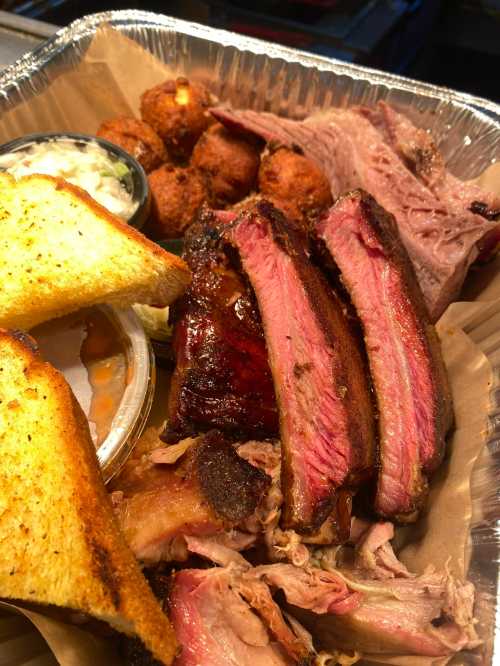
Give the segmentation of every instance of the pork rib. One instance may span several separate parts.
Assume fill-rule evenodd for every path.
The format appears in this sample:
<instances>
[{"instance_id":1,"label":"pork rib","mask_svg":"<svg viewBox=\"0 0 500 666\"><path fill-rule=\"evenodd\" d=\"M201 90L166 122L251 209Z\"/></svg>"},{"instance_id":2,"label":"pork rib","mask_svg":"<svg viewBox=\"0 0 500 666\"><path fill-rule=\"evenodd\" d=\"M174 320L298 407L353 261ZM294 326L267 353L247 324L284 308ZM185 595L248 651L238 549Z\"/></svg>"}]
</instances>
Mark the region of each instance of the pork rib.
<instances>
[{"instance_id":1,"label":"pork rib","mask_svg":"<svg viewBox=\"0 0 500 666\"><path fill-rule=\"evenodd\" d=\"M267 202L261 202L243 214L228 228L228 236L238 251L244 269L254 289L262 318L274 384L279 406L282 449L282 485L285 503L284 525L304 534L318 529L333 508L335 489L369 474L372 470L374 441L372 409L364 364L343 310L343 305L308 259L302 240L288 225L283 215Z\"/></svg>"},{"instance_id":2,"label":"pork rib","mask_svg":"<svg viewBox=\"0 0 500 666\"><path fill-rule=\"evenodd\" d=\"M470 209L467 197L460 199L456 178L453 185L451 176L441 177L442 185L434 187L407 168L408 161L400 150L401 144L395 145L376 122L371 122L362 109L332 109L326 114L301 121L296 121L250 110L238 111L219 109L213 111L214 115L226 125L251 131L267 140L298 147L323 170L330 182L333 197L337 197L349 190L361 187L374 196L380 205L395 216L401 238L412 261L431 318L434 322L459 292L469 267L478 255L478 245L498 224L476 214ZM477 197L482 202L489 199L478 190Z\"/></svg>"},{"instance_id":3,"label":"pork rib","mask_svg":"<svg viewBox=\"0 0 500 666\"><path fill-rule=\"evenodd\" d=\"M173 346L176 358L176 364L169 395L167 429L163 437L164 441L173 442L193 434L217 428L234 437L244 439L272 437L278 433L278 418L273 386L259 315L250 289L231 266L220 245L220 229L225 225L206 211L186 235L184 256L192 272L192 282L182 299L176 303L174 310L175 325Z\"/></svg>"},{"instance_id":4,"label":"pork rib","mask_svg":"<svg viewBox=\"0 0 500 666\"><path fill-rule=\"evenodd\" d=\"M316 230L341 272L341 278L351 298L363 327L367 352L379 410L380 467L376 503L376 510L382 515L403 520L415 517L426 483L423 474L432 472L441 461L446 433L451 424L452 414L451 400L444 366L440 353L439 342L433 327L429 322L409 260L399 239L393 218L380 208L372 197L361 191L355 191L340 198L327 215L317 223Z\"/></svg>"}]
</instances>

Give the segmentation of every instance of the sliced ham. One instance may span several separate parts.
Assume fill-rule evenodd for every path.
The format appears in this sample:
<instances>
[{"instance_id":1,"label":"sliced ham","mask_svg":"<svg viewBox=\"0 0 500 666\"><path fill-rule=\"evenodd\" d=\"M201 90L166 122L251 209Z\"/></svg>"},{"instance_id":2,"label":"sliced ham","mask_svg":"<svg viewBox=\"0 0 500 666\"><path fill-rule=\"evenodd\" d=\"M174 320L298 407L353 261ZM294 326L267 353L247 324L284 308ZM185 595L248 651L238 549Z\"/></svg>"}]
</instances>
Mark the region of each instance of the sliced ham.
<instances>
[{"instance_id":1,"label":"sliced ham","mask_svg":"<svg viewBox=\"0 0 500 666\"><path fill-rule=\"evenodd\" d=\"M361 191L355 191L340 198L325 217L316 224L316 232L340 270L342 281L353 303L364 331L364 337L379 413L380 464L376 508L381 515L402 520L414 520L426 488L426 475L434 470L442 459L445 436L452 422L452 407L446 374L435 329L430 323L407 255L400 241L393 218L380 208L371 196Z\"/></svg>"},{"instance_id":2,"label":"sliced ham","mask_svg":"<svg viewBox=\"0 0 500 666\"><path fill-rule=\"evenodd\" d=\"M362 109L332 109L327 113L301 121L296 121L250 110L238 111L217 108L213 114L222 122L230 126L254 132L266 140L297 147L320 167L329 180L334 198L352 189L361 187L371 194L381 205L395 217L401 238L411 259L432 320L436 320L451 301L457 297L469 267L478 255L478 243L493 230L497 228L498 223L488 220L471 209L469 195L462 197L459 182L447 175L438 178L431 176L431 183L408 169L407 150L397 138L394 142L381 127L382 123L372 122ZM480 201L488 201L489 197L478 189L476 194ZM443 167L440 174L447 174Z\"/></svg>"},{"instance_id":3,"label":"sliced ham","mask_svg":"<svg viewBox=\"0 0 500 666\"><path fill-rule=\"evenodd\" d=\"M335 500L335 491L343 485L354 484L371 473L374 453L374 429L366 369L340 300L328 287L305 253L303 241L275 208L265 202L261 202L239 217L228 229L228 237L238 251L242 266L254 290L262 319L271 369L279 408L282 452L282 485L285 505L283 526L305 533L317 530L332 510Z\"/></svg>"}]
</instances>

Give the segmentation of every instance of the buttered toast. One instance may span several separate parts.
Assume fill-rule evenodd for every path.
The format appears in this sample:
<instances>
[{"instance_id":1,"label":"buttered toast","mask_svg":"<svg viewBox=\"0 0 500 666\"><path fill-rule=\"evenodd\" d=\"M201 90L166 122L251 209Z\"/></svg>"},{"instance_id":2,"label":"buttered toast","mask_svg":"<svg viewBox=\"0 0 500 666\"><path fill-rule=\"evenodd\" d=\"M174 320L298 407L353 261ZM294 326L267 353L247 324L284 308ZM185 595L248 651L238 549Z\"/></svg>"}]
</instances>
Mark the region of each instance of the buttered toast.
<instances>
[{"instance_id":1,"label":"buttered toast","mask_svg":"<svg viewBox=\"0 0 500 666\"><path fill-rule=\"evenodd\" d=\"M59 178L41 175L26 176L17 181L8 174L0 172L0 279L2 286L0 293L0 327L29 329L37 324L87 306L103 303L125 307L134 303L167 305L181 295L190 280L189 270L181 259L167 252L99 205L84 191Z\"/></svg>"},{"instance_id":2,"label":"buttered toast","mask_svg":"<svg viewBox=\"0 0 500 666\"><path fill-rule=\"evenodd\" d=\"M33 340L27 334L0 329L0 597L42 604L51 604L84 612L107 622L118 630L129 635L137 635L156 658L168 665L176 654L176 641L169 621L154 597L115 523L111 504L102 481L86 419L63 376L40 357Z\"/></svg>"}]
</instances>

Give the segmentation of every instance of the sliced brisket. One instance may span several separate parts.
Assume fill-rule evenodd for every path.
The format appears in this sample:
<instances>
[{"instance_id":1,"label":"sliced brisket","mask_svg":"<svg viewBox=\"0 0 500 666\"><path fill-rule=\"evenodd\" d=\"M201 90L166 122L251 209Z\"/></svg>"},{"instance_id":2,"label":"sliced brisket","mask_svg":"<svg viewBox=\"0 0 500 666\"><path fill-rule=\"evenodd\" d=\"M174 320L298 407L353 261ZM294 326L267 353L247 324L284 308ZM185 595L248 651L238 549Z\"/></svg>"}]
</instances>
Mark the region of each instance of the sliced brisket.
<instances>
[{"instance_id":1,"label":"sliced brisket","mask_svg":"<svg viewBox=\"0 0 500 666\"><path fill-rule=\"evenodd\" d=\"M449 172L431 134L423 129L418 128L405 116L381 100L374 108L361 107L357 110L369 120L382 135L386 143L391 146L412 173L439 198L445 200L458 214L468 209L488 219L492 219L500 207L500 197L484 190L474 183L461 181Z\"/></svg>"},{"instance_id":2,"label":"sliced brisket","mask_svg":"<svg viewBox=\"0 0 500 666\"><path fill-rule=\"evenodd\" d=\"M366 369L344 312L343 304L323 280L306 255L303 239L290 228L282 214L269 204L261 202L242 215L228 229L228 236L237 249L244 269L254 289L263 323L274 384L279 406L282 449L282 486L285 500L284 525L305 533L317 530L333 509L336 489L357 481L371 472L373 462L374 434L372 411Z\"/></svg>"},{"instance_id":3,"label":"sliced brisket","mask_svg":"<svg viewBox=\"0 0 500 666\"><path fill-rule=\"evenodd\" d=\"M234 437L245 439L275 436L278 431L278 418L273 386L259 314L250 288L232 267L221 248L220 230L225 224L217 220L213 214L205 213L189 231L185 240L185 258L192 272L192 281L188 290L175 307L174 349L176 362L169 395L167 429L163 437L166 441L173 442L189 435L217 428Z\"/></svg>"},{"instance_id":4,"label":"sliced brisket","mask_svg":"<svg viewBox=\"0 0 500 666\"><path fill-rule=\"evenodd\" d=\"M368 192L388 211L395 216L401 238L411 259L432 320L436 320L452 300L458 295L468 268L478 255L478 243L496 227L497 223L489 221L471 210L469 194L461 194L461 184L447 173L437 152L428 153L425 145L419 150L410 150L402 140L394 139L384 122L368 117L363 109L333 109L326 114L300 122L250 110L240 111L217 109L214 114L222 123L254 132L267 140L298 147L321 168L329 180L334 198L352 189L360 187ZM488 196L481 193L477 187L476 195L479 201L488 201ZM419 139L423 143L426 137L420 132Z\"/></svg>"},{"instance_id":5,"label":"sliced brisket","mask_svg":"<svg viewBox=\"0 0 500 666\"><path fill-rule=\"evenodd\" d=\"M399 239L394 221L367 193L355 191L340 198L327 215L315 227L341 272L341 279L349 294L363 328L366 346L379 412L380 464L376 508L381 515L403 519L415 517L426 483L424 474L432 472L440 462L443 454L445 435L451 424L452 412L451 400L438 340L434 328L430 323L407 255Z\"/></svg>"}]
</instances>

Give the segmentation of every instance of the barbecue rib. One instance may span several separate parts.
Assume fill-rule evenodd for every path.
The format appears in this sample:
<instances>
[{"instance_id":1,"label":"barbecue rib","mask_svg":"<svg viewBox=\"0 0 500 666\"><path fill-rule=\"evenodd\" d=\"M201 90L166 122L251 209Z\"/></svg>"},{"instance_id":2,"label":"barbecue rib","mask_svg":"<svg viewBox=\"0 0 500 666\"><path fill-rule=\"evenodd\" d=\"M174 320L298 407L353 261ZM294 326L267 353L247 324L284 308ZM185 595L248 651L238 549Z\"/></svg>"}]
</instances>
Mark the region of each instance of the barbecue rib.
<instances>
[{"instance_id":1,"label":"barbecue rib","mask_svg":"<svg viewBox=\"0 0 500 666\"><path fill-rule=\"evenodd\" d=\"M227 230L227 235L238 251L243 267L254 289L262 318L272 373L279 406L282 450L282 484L285 502L284 525L306 534L317 530L333 508L335 490L344 485L354 484L371 473L374 453L374 431L370 398L364 363L344 312L342 303L308 259L302 238L289 226L281 213L267 202L260 202L239 217Z\"/></svg>"},{"instance_id":2,"label":"barbecue rib","mask_svg":"<svg viewBox=\"0 0 500 666\"><path fill-rule=\"evenodd\" d=\"M174 662L174 666L252 666L258 664L264 666L289 666L297 662L287 656L278 642L272 640L265 624L252 610L250 606L231 586L232 578L231 573L223 569L193 570L188 569L179 572L174 579L169 599L169 614L181 647L181 653ZM281 616L280 610L276 608L277 613Z\"/></svg>"},{"instance_id":3,"label":"barbecue rib","mask_svg":"<svg viewBox=\"0 0 500 666\"><path fill-rule=\"evenodd\" d=\"M436 150L430 158L425 146L412 154L419 162L413 173L407 168L412 158L406 142L388 140L388 133L381 127L383 122L371 122L363 109L332 109L326 114L301 121L296 121L250 110L240 111L217 109L212 112L223 123L236 129L251 131L267 140L298 147L321 168L329 180L334 198L352 189L361 187L373 195L381 206L395 216L401 238L412 261L431 318L434 322L458 294L470 265L478 255L478 243L499 225L473 212L470 199L471 189L447 174ZM489 196L476 188L473 195L481 202L492 203ZM428 179L422 177L423 173L435 173ZM469 194L460 196L460 187ZM435 179L437 171L442 175Z\"/></svg>"},{"instance_id":4,"label":"barbecue rib","mask_svg":"<svg viewBox=\"0 0 500 666\"><path fill-rule=\"evenodd\" d=\"M225 529L233 527L251 515L267 491L271 480L266 474L239 456L231 444L227 443L219 432L213 430L195 442L177 465L154 464L151 459L151 446L161 442L153 437L142 440L143 444L127 462L121 473L111 484L112 495L119 524L129 545L138 559L148 564L163 560L183 560L188 556L184 538L188 535L219 535L223 538ZM234 548L245 548L252 544L256 537L232 532L226 538Z\"/></svg>"},{"instance_id":5,"label":"barbecue rib","mask_svg":"<svg viewBox=\"0 0 500 666\"><path fill-rule=\"evenodd\" d=\"M167 430L163 438L172 443L189 435L217 428L236 438L247 439L276 436L278 429L278 418L273 386L259 315L250 288L231 267L221 247L220 234L224 224L211 213L204 212L196 224L191 227L185 238L185 258L192 272L192 282L184 297L175 305L174 349L176 357L176 367L173 375L169 397Z\"/></svg>"},{"instance_id":6,"label":"barbecue rib","mask_svg":"<svg viewBox=\"0 0 500 666\"><path fill-rule=\"evenodd\" d=\"M408 257L399 239L393 218L380 208L372 197L361 191L355 191L340 198L325 217L316 224L316 230L341 272L341 279L349 294L364 330L365 343L379 411L380 463L376 509L382 515L402 520L415 518L426 483L422 472L431 473L442 460L445 435L452 422L452 405L444 366L434 328L430 323Z\"/></svg>"}]
</instances>

